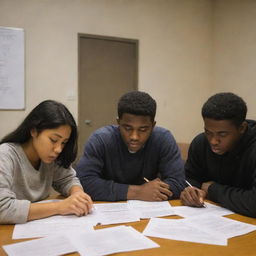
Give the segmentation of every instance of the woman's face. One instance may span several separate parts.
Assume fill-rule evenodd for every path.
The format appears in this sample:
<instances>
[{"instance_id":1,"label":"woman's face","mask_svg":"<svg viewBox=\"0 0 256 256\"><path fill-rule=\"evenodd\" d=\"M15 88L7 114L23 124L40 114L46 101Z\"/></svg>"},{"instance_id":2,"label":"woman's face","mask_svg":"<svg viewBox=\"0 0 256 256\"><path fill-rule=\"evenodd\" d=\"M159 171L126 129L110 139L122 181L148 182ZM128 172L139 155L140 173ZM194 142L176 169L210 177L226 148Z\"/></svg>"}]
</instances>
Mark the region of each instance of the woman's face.
<instances>
[{"instance_id":1,"label":"woman's face","mask_svg":"<svg viewBox=\"0 0 256 256\"><path fill-rule=\"evenodd\" d=\"M68 141L71 134L71 127L68 125L62 125L57 128L53 129L46 129L42 131L39 133L35 130L31 130L32 141L31 146L32 144L34 154L36 154L31 158L40 160L45 163L50 163L56 160L56 159L60 154Z\"/></svg>"}]
</instances>

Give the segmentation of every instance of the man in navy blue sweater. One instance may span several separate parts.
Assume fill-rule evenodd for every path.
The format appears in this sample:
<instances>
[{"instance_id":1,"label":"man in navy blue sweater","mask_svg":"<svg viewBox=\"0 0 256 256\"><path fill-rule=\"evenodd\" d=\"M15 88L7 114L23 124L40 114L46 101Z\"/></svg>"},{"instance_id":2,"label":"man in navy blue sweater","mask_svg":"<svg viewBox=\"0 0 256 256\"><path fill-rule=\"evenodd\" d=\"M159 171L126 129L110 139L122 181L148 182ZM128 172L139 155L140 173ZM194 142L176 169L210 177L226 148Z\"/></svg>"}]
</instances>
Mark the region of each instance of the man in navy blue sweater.
<instances>
[{"instance_id":1,"label":"man in navy blue sweater","mask_svg":"<svg viewBox=\"0 0 256 256\"><path fill-rule=\"evenodd\" d=\"M161 201L179 197L180 193L184 187L184 176L183 162L181 158L180 152L173 136L167 129L155 126L156 102L150 95L144 92L135 91L124 94L118 102L118 126L110 125L99 129L92 134L85 146L84 153L76 167L77 174L85 190L94 200L115 201L133 199L151 201Z\"/></svg>"},{"instance_id":2,"label":"man in navy blue sweater","mask_svg":"<svg viewBox=\"0 0 256 256\"><path fill-rule=\"evenodd\" d=\"M247 216L256 217L256 122L252 120L246 120L247 107L242 98L232 93L218 93L208 99L202 108L202 114L205 132L195 137L190 146L188 155L188 159L185 165L186 178L193 187L188 186L181 194L181 200L185 205L202 207L204 199L207 198L233 211Z\"/></svg>"}]
</instances>

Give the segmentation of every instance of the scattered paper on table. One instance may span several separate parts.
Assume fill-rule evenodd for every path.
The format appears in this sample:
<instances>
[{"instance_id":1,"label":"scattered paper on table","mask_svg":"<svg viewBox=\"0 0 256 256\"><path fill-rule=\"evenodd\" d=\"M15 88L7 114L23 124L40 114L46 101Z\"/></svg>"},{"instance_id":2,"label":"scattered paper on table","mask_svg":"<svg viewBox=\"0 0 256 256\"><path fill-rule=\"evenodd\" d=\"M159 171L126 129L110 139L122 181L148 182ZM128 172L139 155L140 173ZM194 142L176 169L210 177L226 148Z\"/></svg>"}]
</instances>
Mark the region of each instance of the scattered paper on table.
<instances>
[{"instance_id":1,"label":"scattered paper on table","mask_svg":"<svg viewBox=\"0 0 256 256\"><path fill-rule=\"evenodd\" d=\"M52 256L61 255L74 252L77 251L76 249L67 237L63 236L56 236L50 237L49 235L49 237L38 239L22 242L17 243L8 245L4 245L3 248L9 256Z\"/></svg>"},{"instance_id":2,"label":"scattered paper on table","mask_svg":"<svg viewBox=\"0 0 256 256\"><path fill-rule=\"evenodd\" d=\"M166 216L175 215L175 213L168 201L154 202L143 201L137 200L128 200L128 202L129 208L133 210L138 212L138 214L141 219L145 219L155 217L159 217Z\"/></svg>"},{"instance_id":3,"label":"scattered paper on table","mask_svg":"<svg viewBox=\"0 0 256 256\"><path fill-rule=\"evenodd\" d=\"M197 216L203 214L208 214L220 216L223 216L235 213L225 208L212 204L205 202L205 206L207 207L199 207L181 206L173 206L173 208L172 208L176 215L178 215L184 217L184 218L192 216Z\"/></svg>"},{"instance_id":4,"label":"scattered paper on table","mask_svg":"<svg viewBox=\"0 0 256 256\"><path fill-rule=\"evenodd\" d=\"M71 234L69 236L71 242L77 249L81 256L95 256L106 255L121 252L125 252L137 250L141 250L159 247L159 245L143 235L132 227L124 226L119 226L97 230L93 232L87 232Z\"/></svg>"}]
</instances>

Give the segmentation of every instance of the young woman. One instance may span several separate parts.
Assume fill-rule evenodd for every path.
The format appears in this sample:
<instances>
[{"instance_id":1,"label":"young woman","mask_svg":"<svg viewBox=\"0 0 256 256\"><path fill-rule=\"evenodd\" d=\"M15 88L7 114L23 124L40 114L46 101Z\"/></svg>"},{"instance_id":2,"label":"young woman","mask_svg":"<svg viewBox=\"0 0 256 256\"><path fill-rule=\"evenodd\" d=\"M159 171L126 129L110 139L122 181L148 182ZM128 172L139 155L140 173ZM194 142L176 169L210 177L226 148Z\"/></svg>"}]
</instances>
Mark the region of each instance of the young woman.
<instances>
[{"instance_id":1,"label":"young woman","mask_svg":"<svg viewBox=\"0 0 256 256\"><path fill-rule=\"evenodd\" d=\"M46 100L41 103L32 110L16 130L4 137L0 142L0 224L17 223L24 223L31 220L38 219L59 214L61 215L74 214L78 216L86 215L91 211L92 203L91 197L84 192L79 181L76 177L75 173L70 164L75 160L77 152L77 129L75 121L72 115L64 105L58 102L50 100ZM67 198L61 201L44 203L33 203L46 198L49 194L51 186Z\"/></svg>"}]
</instances>

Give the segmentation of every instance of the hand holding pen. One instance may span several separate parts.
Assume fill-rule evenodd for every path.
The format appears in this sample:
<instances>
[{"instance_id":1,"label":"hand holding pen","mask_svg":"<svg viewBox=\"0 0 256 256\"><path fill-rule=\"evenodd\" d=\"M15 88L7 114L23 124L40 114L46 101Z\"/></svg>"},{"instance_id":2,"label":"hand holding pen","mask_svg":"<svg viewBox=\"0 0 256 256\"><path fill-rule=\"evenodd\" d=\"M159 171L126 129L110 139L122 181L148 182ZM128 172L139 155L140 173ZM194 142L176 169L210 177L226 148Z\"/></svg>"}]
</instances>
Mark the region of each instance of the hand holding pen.
<instances>
[{"instance_id":1,"label":"hand holding pen","mask_svg":"<svg viewBox=\"0 0 256 256\"><path fill-rule=\"evenodd\" d=\"M185 182L189 185L181 192L180 198L183 204L185 205L197 207L205 207L204 200L206 196L206 194L204 191L193 186L187 181Z\"/></svg>"},{"instance_id":2,"label":"hand holding pen","mask_svg":"<svg viewBox=\"0 0 256 256\"><path fill-rule=\"evenodd\" d=\"M170 186L166 183L162 181L158 178L154 179L155 180L150 180L145 177L143 177L145 183L140 186L140 195L139 195L141 200L150 201L159 201L168 200L170 196L171 197L173 193L170 190Z\"/></svg>"}]
</instances>

